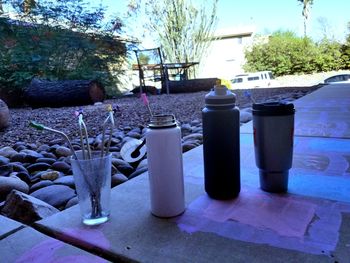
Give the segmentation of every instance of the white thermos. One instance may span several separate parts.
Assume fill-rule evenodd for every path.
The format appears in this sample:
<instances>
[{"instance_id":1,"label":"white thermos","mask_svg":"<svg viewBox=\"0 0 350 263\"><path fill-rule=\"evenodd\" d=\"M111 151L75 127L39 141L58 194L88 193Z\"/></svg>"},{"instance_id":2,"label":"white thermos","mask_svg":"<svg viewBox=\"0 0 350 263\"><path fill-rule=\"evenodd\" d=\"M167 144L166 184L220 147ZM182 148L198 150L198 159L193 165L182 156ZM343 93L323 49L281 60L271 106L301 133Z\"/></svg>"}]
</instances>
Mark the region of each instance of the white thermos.
<instances>
[{"instance_id":1,"label":"white thermos","mask_svg":"<svg viewBox=\"0 0 350 263\"><path fill-rule=\"evenodd\" d=\"M177 124L174 115L154 115L151 118L146 135L147 156L148 164L148 169L150 189L151 211L155 216L162 217L171 217L176 216L184 212L185 208L184 189L183 167L181 137L181 129Z\"/></svg>"}]
</instances>

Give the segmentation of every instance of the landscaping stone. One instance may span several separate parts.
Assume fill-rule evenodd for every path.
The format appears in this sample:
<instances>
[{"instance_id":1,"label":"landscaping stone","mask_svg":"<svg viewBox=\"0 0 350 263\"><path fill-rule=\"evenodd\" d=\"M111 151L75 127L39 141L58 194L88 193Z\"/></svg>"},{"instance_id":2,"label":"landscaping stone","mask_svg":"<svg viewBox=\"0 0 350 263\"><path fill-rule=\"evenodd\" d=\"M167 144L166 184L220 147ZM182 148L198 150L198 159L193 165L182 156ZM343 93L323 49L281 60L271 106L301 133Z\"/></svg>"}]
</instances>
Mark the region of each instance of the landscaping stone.
<instances>
[{"instance_id":1,"label":"landscaping stone","mask_svg":"<svg viewBox=\"0 0 350 263\"><path fill-rule=\"evenodd\" d=\"M128 179L129 178L124 175L120 173L115 173L117 174L113 174L111 180L111 187L114 187L127 181Z\"/></svg>"},{"instance_id":2,"label":"landscaping stone","mask_svg":"<svg viewBox=\"0 0 350 263\"><path fill-rule=\"evenodd\" d=\"M73 206L78 204L78 197L76 196L72 198L66 203L65 209L66 209Z\"/></svg>"},{"instance_id":3,"label":"landscaping stone","mask_svg":"<svg viewBox=\"0 0 350 263\"><path fill-rule=\"evenodd\" d=\"M3 156L0 156L0 166L8 164L10 161L10 159Z\"/></svg>"},{"instance_id":4,"label":"landscaping stone","mask_svg":"<svg viewBox=\"0 0 350 263\"><path fill-rule=\"evenodd\" d=\"M148 169L149 168L145 166L143 167L142 167L138 169L128 176L128 179L131 179L147 171Z\"/></svg>"},{"instance_id":5,"label":"landscaping stone","mask_svg":"<svg viewBox=\"0 0 350 263\"><path fill-rule=\"evenodd\" d=\"M58 177L59 179L60 173L57 171L49 170L51 171L46 171L40 174L40 178L44 180L48 180L53 181L57 179Z\"/></svg>"},{"instance_id":6,"label":"landscaping stone","mask_svg":"<svg viewBox=\"0 0 350 263\"><path fill-rule=\"evenodd\" d=\"M54 181L55 184L59 184L68 186L73 189L75 189L75 183L73 175L65 175L67 176L63 176L55 180Z\"/></svg>"},{"instance_id":7,"label":"landscaping stone","mask_svg":"<svg viewBox=\"0 0 350 263\"><path fill-rule=\"evenodd\" d=\"M41 181L40 181L34 184L30 187L30 193L31 193L41 188L55 184L50 180L43 180Z\"/></svg>"},{"instance_id":8,"label":"landscaping stone","mask_svg":"<svg viewBox=\"0 0 350 263\"><path fill-rule=\"evenodd\" d=\"M72 153L70 149L66 147L62 146L61 146L57 148L55 152L58 158L59 157L67 157L71 155L72 155Z\"/></svg>"},{"instance_id":9,"label":"landscaping stone","mask_svg":"<svg viewBox=\"0 0 350 263\"><path fill-rule=\"evenodd\" d=\"M55 170L60 171L65 173L69 171L71 169L70 165L63 161L55 161L57 162L53 163L51 168Z\"/></svg>"},{"instance_id":10,"label":"landscaping stone","mask_svg":"<svg viewBox=\"0 0 350 263\"><path fill-rule=\"evenodd\" d=\"M15 172L15 175L20 179L29 185L31 184L31 179L29 174L25 172L21 171L23 172Z\"/></svg>"},{"instance_id":11,"label":"landscaping stone","mask_svg":"<svg viewBox=\"0 0 350 263\"><path fill-rule=\"evenodd\" d=\"M39 162L32 164L27 167L28 172L31 173L38 171L44 171L50 168L51 166L50 164Z\"/></svg>"},{"instance_id":12,"label":"landscaping stone","mask_svg":"<svg viewBox=\"0 0 350 263\"><path fill-rule=\"evenodd\" d=\"M60 211L52 206L32 196L23 193L16 190L12 190L10 194L8 195L1 212L3 215L12 219L26 224L30 224L36 221L48 217Z\"/></svg>"},{"instance_id":13,"label":"landscaping stone","mask_svg":"<svg viewBox=\"0 0 350 263\"><path fill-rule=\"evenodd\" d=\"M12 147L8 146L6 147L4 147L0 149L0 156L7 157L5 158L10 158L14 155L18 153L18 152L13 149Z\"/></svg>"},{"instance_id":14,"label":"landscaping stone","mask_svg":"<svg viewBox=\"0 0 350 263\"><path fill-rule=\"evenodd\" d=\"M7 177L13 172L13 167L10 165L3 165L1 166L0 167L0 176Z\"/></svg>"},{"instance_id":15,"label":"landscaping stone","mask_svg":"<svg viewBox=\"0 0 350 263\"><path fill-rule=\"evenodd\" d=\"M38 158L42 158L43 156L42 154L38 153L37 152L33 150L25 149L26 150L22 150L21 153L25 153L26 154L25 158L25 162L34 163Z\"/></svg>"},{"instance_id":16,"label":"landscaping stone","mask_svg":"<svg viewBox=\"0 0 350 263\"><path fill-rule=\"evenodd\" d=\"M49 185L51 186L44 187L31 193L30 195L43 201L57 208L59 208L65 205L68 201L70 199L76 195L74 190L67 186L63 185Z\"/></svg>"},{"instance_id":17,"label":"landscaping stone","mask_svg":"<svg viewBox=\"0 0 350 263\"><path fill-rule=\"evenodd\" d=\"M9 177L5 177L1 176L0 179L0 202L5 200L8 194L13 190L17 190L24 193L28 193L29 191L29 186L23 181L18 178Z\"/></svg>"},{"instance_id":18,"label":"landscaping stone","mask_svg":"<svg viewBox=\"0 0 350 263\"><path fill-rule=\"evenodd\" d=\"M37 162L46 163L52 165L55 161L56 163L56 159L52 158L48 158L44 157L43 158L39 158L38 157Z\"/></svg>"},{"instance_id":19,"label":"landscaping stone","mask_svg":"<svg viewBox=\"0 0 350 263\"><path fill-rule=\"evenodd\" d=\"M23 162L21 163L25 162L25 158L26 154L22 152L23 153L18 153L14 154L11 158L11 162Z\"/></svg>"}]
</instances>

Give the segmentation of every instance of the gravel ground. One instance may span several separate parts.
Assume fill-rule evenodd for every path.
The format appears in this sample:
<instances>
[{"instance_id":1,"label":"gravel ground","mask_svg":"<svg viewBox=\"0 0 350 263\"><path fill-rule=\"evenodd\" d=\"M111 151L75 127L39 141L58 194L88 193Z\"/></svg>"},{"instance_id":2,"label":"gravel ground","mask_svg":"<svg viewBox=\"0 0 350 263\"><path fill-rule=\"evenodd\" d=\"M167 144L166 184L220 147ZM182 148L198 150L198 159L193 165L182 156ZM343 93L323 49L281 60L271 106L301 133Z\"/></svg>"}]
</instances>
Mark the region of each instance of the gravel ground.
<instances>
[{"instance_id":1,"label":"gravel ground","mask_svg":"<svg viewBox=\"0 0 350 263\"><path fill-rule=\"evenodd\" d=\"M71 139L78 138L78 127L77 120L73 112L80 107L45 108L33 109L27 106L26 108L10 109L10 126L0 133L1 142L0 147L7 146L12 146L15 142L35 143L39 145L43 143L48 143L53 140L60 139L58 135L45 131L38 131L32 128L28 125L31 120L41 123L49 127L60 130L66 133ZM115 116L117 127L121 129L129 127L144 127L147 123L149 119L149 114L146 108L138 97L134 96L129 96L111 100L107 100L101 105L91 105L82 107L85 114L84 118L88 128L89 133L89 137L94 137L102 132L102 124L107 115L105 109L107 104L117 105L120 110ZM201 120L201 111L204 106L204 97L207 92L198 92L194 93L189 93L149 96L150 106L154 113L173 113L181 123L189 123L194 120ZM272 99L284 99L291 100L296 99L318 88L317 86L309 87L291 87L261 89L261 88L249 90L256 101L260 102ZM249 108L252 104L244 95L244 90L236 90L232 91L237 95L237 105L240 109Z\"/></svg>"}]
</instances>

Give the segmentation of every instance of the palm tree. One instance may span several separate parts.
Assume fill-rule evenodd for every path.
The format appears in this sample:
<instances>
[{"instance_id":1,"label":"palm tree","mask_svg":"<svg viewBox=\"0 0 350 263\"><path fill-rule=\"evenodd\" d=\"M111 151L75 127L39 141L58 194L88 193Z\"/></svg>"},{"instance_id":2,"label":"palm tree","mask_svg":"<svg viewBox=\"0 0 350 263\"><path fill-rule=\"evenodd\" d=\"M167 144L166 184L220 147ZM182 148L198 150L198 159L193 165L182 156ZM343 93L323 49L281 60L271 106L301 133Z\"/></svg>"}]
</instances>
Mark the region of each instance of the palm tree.
<instances>
[{"instance_id":1,"label":"palm tree","mask_svg":"<svg viewBox=\"0 0 350 263\"><path fill-rule=\"evenodd\" d=\"M303 9L302 14L304 18L304 36L305 38L307 34L307 30L306 29L308 20L311 7L313 3L313 0L298 0L299 3L300 1L303 5Z\"/></svg>"}]
</instances>

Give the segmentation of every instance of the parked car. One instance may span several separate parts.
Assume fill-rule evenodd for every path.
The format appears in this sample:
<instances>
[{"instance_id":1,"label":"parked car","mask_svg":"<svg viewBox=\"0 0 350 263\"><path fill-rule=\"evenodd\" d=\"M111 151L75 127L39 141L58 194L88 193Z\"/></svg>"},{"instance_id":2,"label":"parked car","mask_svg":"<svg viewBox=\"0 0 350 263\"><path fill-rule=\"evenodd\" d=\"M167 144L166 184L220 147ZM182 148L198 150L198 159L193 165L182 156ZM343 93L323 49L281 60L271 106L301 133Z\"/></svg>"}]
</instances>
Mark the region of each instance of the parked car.
<instances>
[{"instance_id":1,"label":"parked car","mask_svg":"<svg viewBox=\"0 0 350 263\"><path fill-rule=\"evenodd\" d=\"M321 84L325 84L340 83L350 83L350 74L338 74L327 78L321 82Z\"/></svg>"},{"instance_id":2,"label":"parked car","mask_svg":"<svg viewBox=\"0 0 350 263\"><path fill-rule=\"evenodd\" d=\"M270 71L260 71L262 72L247 73L236 75L231 81L232 85L232 89L257 88L260 87L267 87L271 85L274 78L272 72Z\"/></svg>"}]
</instances>

